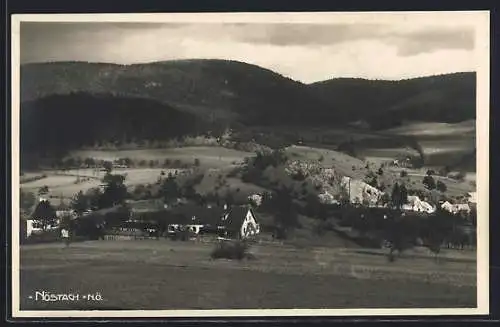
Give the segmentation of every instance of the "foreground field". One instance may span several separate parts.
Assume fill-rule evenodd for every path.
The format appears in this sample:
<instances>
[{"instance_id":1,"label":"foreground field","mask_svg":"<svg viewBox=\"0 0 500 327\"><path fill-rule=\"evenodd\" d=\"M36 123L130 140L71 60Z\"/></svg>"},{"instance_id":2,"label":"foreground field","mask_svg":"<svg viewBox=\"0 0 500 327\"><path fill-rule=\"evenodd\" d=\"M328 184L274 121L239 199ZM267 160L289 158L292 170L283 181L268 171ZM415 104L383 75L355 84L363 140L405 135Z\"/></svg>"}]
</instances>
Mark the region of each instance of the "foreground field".
<instances>
[{"instance_id":1,"label":"foreground field","mask_svg":"<svg viewBox=\"0 0 500 327\"><path fill-rule=\"evenodd\" d=\"M440 263L436 263L427 255L401 259L389 265L385 257L354 249L328 249L324 248L302 249L279 245L255 245L251 248L256 259L238 262L228 261L213 261L208 257L213 245L207 243L174 242L164 240L152 241L97 241L72 244L70 248L64 249L61 244L37 245L21 247L21 310L46 309L191 309L296 308L379 308L398 307L419 308L442 307L476 307L476 265L473 254L455 255L444 253ZM28 297L44 290L53 293L70 292L84 294L99 292L102 296L102 301L49 302L37 301Z\"/></svg>"}]
</instances>

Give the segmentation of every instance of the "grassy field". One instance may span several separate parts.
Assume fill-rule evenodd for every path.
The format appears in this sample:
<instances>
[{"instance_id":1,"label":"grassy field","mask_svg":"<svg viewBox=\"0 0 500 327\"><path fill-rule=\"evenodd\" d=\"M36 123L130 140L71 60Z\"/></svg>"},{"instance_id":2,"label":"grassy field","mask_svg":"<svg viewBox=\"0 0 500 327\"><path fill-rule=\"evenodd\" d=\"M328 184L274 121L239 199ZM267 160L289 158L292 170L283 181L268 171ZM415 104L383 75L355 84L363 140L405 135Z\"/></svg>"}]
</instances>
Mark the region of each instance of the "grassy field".
<instances>
[{"instance_id":1,"label":"grassy field","mask_svg":"<svg viewBox=\"0 0 500 327\"><path fill-rule=\"evenodd\" d=\"M316 161L323 157L321 164L325 167L332 167L339 173L344 176L348 176L357 179L363 180L369 170L377 171L380 163L377 165L377 158L380 162L386 159L393 159L399 150L395 149L386 149L385 153L381 154L382 149L378 149L379 152L377 157L366 159L370 164L370 169L366 168L366 162L339 152L331 150L319 148L300 146L292 146L286 149L292 159ZM386 167L384 170L384 175L378 178L384 183L389 190L396 181L403 182L410 186L411 189L418 190L424 190L425 188L422 181L429 167L418 169L404 169L393 167ZM443 182L447 187L447 195L457 197L476 190L476 187L469 182L474 181L475 174L469 174L465 181L458 181L450 178L439 176L434 176L435 179ZM400 174L403 169L409 174L406 178L400 178ZM377 149L372 149L373 153L376 154Z\"/></svg>"},{"instance_id":2,"label":"grassy field","mask_svg":"<svg viewBox=\"0 0 500 327\"><path fill-rule=\"evenodd\" d=\"M30 245L21 247L21 309L186 309L303 308L380 308L397 307L420 308L443 307L476 307L475 259L472 254L459 259L445 259L448 255L444 253L440 263L434 262L430 257L416 258L403 258L390 265L385 257L362 252L358 250L322 248L305 249L276 245L254 245L251 249L256 259L238 262L222 260L216 261L210 259L209 254L213 245L207 243L175 242L164 240L139 241L96 241L72 244L70 248L64 249L61 244ZM36 301L28 297L38 290L54 293L70 292L83 294L100 292L103 301L53 302Z\"/></svg>"},{"instance_id":3,"label":"grassy field","mask_svg":"<svg viewBox=\"0 0 500 327\"><path fill-rule=\"evenodd\" d=\"M347 176L354 178L358 178L362 179L366 173L366 163L361 160L337 151L327 149L304 146L291 146L286 150L292 160L294 159L310 161L317 161L321 160L320 162L323 167L330 168L334 168L340 175Z\"/></svg>"},{"instance_id":4,"label":"grassy field","mask_svg":"<svg viewBox=\"0 0 500 327\"><path fill-rule=\"evenodd\" d=\"M241 162L243 158L252 154L246 152L214 146L194 146L190 147L175 148L161 149L149 149L127 150L112 151L88 150L73 151L70 156L84 158L90 157L99 160L113 160L121 158L129 158L133 160L159 160L161 164L165 159L175 160L179 160L183 163L192 164L197 157L200 161L200 166L206 168L221 168L229 166L234 163Z\"/></svg>"},{"instance_id":5,"label":"grassy field","mask_svg":"<svg viewBox=\"0 0 500 327\"><path fill-rule=\"evenodd\" d=\"M112 160L120 158L129 158L133 160L157 160L161 163L167 158L172 161L179 160L183 163L193 164L195 158L200 159L200 169L205 170L219 170L224 176L236 164L241 163L245 157L253 155L250 153L218 147L186 147L173 149L150 149L115 151L107 151L89 150L75 151L71 156L83 158L91 157L98 160ZM50 195L65 198L69 198L79 191L89 189L100 185L104 172L86 169L59 171L42 171L25 173L24 180L45 174L46 178L21 184L21 189L35 193L41 186L49 186ZM163 170L167 174L171 172L182 171L182 169L142 168L116 168L113 173L126 174L126 186L133 186L141 184L155 183ZM254 186L232 180L230 184L231 188L240 188L248 194L260 189ZM212 179L208 176L206 181L200 187L200 191L213 190L214 184L208 182ZM77 182L77 176L86 178Z\"/></svg>"},{"instance_id":6,"label":"grassy field","mask_svg":"<svg viewBox=\"0 0 500 327\"><path fill-rule=\"evenodd\" d=\"M76 170L63 172L45 171L46 178L31 182L20 184L23 190L36 193L38 189L45 185L49 187L49 195L66 198L71 197L81 190L85 191L93 187L97 187L101 184L101 180L105 172L99 172L95 173L92 169L82 169L77 172ZM115 169L114 173L126 174L126 185L132 187L139 184L155 183L163 170L167 175L170 172L174 173L182 170L151 168L133 168L129 169ZM80 181L77 181L79 175Z\"/></svg>"},{"instance_id":7,"label":"grassy field","mask_svg":"<svg viewBox=\"0 0 500 327\"><path fill-rule=\"evenodd\" d=\"M447 123L427 122L417 122L407 125L391 129L385 131L388 133L398 135L432 136L447 135L475 135L475 129L476 125L474 120L466 121L454 124Z\"/></svg>"}]
</instances>

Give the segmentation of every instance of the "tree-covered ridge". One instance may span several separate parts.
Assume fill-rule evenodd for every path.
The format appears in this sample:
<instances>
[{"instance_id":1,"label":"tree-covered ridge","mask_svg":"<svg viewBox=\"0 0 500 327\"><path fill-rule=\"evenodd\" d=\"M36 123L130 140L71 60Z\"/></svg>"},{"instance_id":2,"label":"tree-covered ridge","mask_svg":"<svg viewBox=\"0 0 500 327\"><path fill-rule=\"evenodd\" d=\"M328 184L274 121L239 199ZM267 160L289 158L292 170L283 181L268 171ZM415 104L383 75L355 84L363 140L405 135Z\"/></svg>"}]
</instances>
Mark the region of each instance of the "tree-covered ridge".
<instances>
[{"instance_id":1,"label":"tree-covered ridge","mask_svg":"<svg viewBox=\"0 0 500 327\"><path fill-rule=\"evenodd\" d=\"M103 93L126 97L141 97L172 105L182 110L212 119L229 118L246 123L279 122L285 119L290 122L302 122L316 119L330 109L323 104L302 84L265 69L245 63L221 60L180 60L144 64L124 65L72 62L63 62L25 65L21 67L21 98L22 102L38 99L55 94L64 95L77 92L96 94Z\"/></svg>"},{"instance_id":2,"label":"tree-covered ridge","mask_svg":"<svg viewBox=\"0 0 500 327\"><path fill-rule=\"evenodd\" d=\"M448 74L395 81L372 80L349 78L337 78L308 85L323 101L333 105L343 114L343 118L348 121L363 120L370 122L374 127L386 127L397 124L403 120L412 120L442 122L458 122L476 118L476 74L472 72Z\"/></svg>"},{"instance_id":3,"label":"tree-covered ridge","mask_svg":"<svg viewBox=\"0 0 500 327\"><path fill-rule=\"evenodd\" d=\"M22 150L28 152L42 152L46 150L64 150L76 148L83 146L92 146L100 142L130 142L137 140L167 139L202 131L204 127L200 120L191 114L179 111L167 105L151 100L115 96L107 94L94 95L82 93L59 96L51 96L35 101L25 102L22 107L21 118L21 138Z\"/></svg>"},{"instance_id":4,"label":"tree-covered ridge","mask_svg":"<svg viewBox=\"0 0 500 327\"><path fill-rule=\"evenodd\" d=\"M34 100L53 95L65 95L73 93L108 94L124 97L137 97L155 100L211 120L226 119L247 124L277 123L322 124L334 124L364 119L379 128L396 125L402 120L418 120L442 122L456 122L475 118L475 73L460 73L393 81L338 78L306 85L282 76L267 69L241 62L223 60L198 59L194 60L179 60L129 65L77 62L62 62L21 65L21 102Z\"/></svg>"}]
</instances>

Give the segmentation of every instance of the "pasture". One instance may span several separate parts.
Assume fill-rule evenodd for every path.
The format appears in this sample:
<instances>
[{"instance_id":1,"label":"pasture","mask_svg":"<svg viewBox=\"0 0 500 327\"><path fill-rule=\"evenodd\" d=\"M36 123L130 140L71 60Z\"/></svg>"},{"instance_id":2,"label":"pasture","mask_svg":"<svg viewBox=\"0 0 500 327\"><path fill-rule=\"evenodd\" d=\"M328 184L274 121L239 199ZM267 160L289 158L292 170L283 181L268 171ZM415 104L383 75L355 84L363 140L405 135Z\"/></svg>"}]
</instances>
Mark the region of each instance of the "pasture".
<instances>
[{"instance_id":1,"label":"pasture","mask_svg":"<svg viewBox=\"0 0 500 327\"><path fill-rule=\"evenodd\" d=\"M113 160L121 158L129 158L133 160L158 160L160 164L166 159L173 161L178 160L182 163L193 165L195 158L200 159L200 170L220 170L223 175L235 165L241 163L245 157L253 155L249 153L220 147L193 147L166 149L149 149L114 151L88 150L81 150L71 153L72 157L86 158L90 157L96 160ZM24 180L45 174L47 178L21 183L21 189L36 193L38 189L45 185L49 187L49 196L66 199L71 197L81 190L85 191L101 184L101 180L105 173L101 170L89 169L58 171L51 170L25 173ZM112 172L126 175L125 185L132 187L141 184L151 184L157 182L161 172L170 173L181 172L185 169L147 168L114 168ZM259 188L232 180L229 185L235 189L239 188L248 193L252 193ZM208 182L212 179L208 176L205 182L200 186L200 190L205 192L213 189L215 184Z\"/></svg>"},{"instance_id":2,"label":"pasture","mask_svg":"<svg viewBox=\"0 0 500 327\"><path fill-rule=\"evenodd\" d=\"M292 146L286 149L292 160L295 159L313 161L317 161L322 159L321 164L325 167L333 167L339 174L361 180L364 179L369 169L375 172L378 169L380 162L394 159L398 153L398 149L372 149L372 154L378 157L368 158L366 162L361 160L333 150L302 146ZM425 190L425 186L421 183L429 167L418 169L414 169L391 167L384 167L384 175L378 178L384 182L385 186L389 189L393 186L396 181L405 182L412 190ZM458 181L450 178L434 175L436 181L441 180L447 187L447 195L454 197L463 195L476 190L475 186L470 182L474 180L475 174L468 174L468 178L464 181ZM400 178L400 174L403 169L409 174L404 178ZM368 161L370 169L365 168Z\"/></svg>"},{"instance_id":3,"label":"pasture","mask_svg":"<svg viewBox=\"0 0 500 327\"><path fill-rule=\"evenodd\" d=\"M49 187L49 196L69 198L80 191L85 191L92 188L101 186L101 180L105 173L91 169L82 169L80 170L72 170L64 172L56 171L45 171L46 178L31 182L21 184L21 189L36 193L38 189L45 185ZM122 174L126 174L126 179L125 184L130 187L141 184L155 183L163 170L166 174L183 170L173 169L147 168L137 168L123 169L114 169L114 173Z\"/></svg>"},{"instance_id":4,"label":"pasture","mask_svg":"<svg viewBox=\"0 0 500 327\"><path fill-rule=\"evenodd\" d=\"M148 149L126 150L80 150L72 152L70 156L84 158L90 157L99 160L103 160L112 161L121 158L129 158L133 160L143 160L147 161L154 160L158 160L161 164L166 158L172 161L176 160L191 165L197 157L200 161L200 166L204 168L223 168L241 162L246 157L252 154L246 152L215 146L189 146L191 147Z\"/></svg>"},{"instance_id":5,"label":"pasture","mask_svg":"<svg viewBox=\"0 0 500 327\"><path fill-rule=\"evenodd\" d=\"M337 151L321 148L302 146L294 146L296 145L286 148L287 155L288 154L291 160L319 161L322 166L326 168L334 168L340 175L347 176L354 178L358 178L362 179L366 173L366 163L359 159Z\"/></svg>"},{"instance_id":6,"label":"pasture","mask_svg":"<svg viewBox=\"0 0 500 327\"><path fill-rule=\"evenodd\" d=\"M401 258L392 264L388 264L387 258L353 249L313 248L303 249L277 244L254 245L250 248L256 259L240 261L211 260L209 254L213 247L211 243L179 242L160 239L137 241L91 241L73 244L65 249L60 243L22 246L20 252L21 310L88 309L154 309L158 310L179 309L322 308L423 308L442 307L455 308L476 306L476 266L474 254L464 255L458 258L444 252L438 264L428 255ZM28 297L38 290L59 293L71 292L83 294L100 292L103 301L53 302L36 301Z\"/></svg>"}]
</instances>

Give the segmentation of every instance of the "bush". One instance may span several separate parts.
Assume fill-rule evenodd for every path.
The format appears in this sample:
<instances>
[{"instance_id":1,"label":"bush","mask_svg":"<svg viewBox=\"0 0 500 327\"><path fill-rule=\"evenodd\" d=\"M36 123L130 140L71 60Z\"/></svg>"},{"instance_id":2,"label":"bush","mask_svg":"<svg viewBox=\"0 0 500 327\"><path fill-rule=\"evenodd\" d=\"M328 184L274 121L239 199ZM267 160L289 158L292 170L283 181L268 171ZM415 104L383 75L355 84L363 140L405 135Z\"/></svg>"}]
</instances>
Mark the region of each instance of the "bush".
<instances>
[{"instance_id":1,"label":"bush","mask_svg":"<svg viewBox=\"0 0 500 327\"><path fill-rule=\"evenodd\" d=\"M427 189L432 190L436 188L436 184L434 178L432 176L428 175L426 176L425 176L422 182Z\"/></svg>"},{"instance_id":2,"label":"bush","mask_svg":"<svg viewBox=\"0 0 500 327\"><path fill-rule=\"evenodd\" d=\"M447 187L446 184L439 180L438 180L436 184L436 187L438 191L443 192L443 193L447 191Z\"/></svg>"},{"instance_id":3,"label":"bush","mask_svg":"<svg viewBox=\"0 0 500 327\"><path fill-rule=\"evenodd\" d=\"M241 260L248 257L248 252L249 247L247 243L243 241L237 241L233 242L227 241L222 241L217 244L213 250L210 255L212 259L220 259Z\"/></svg>"},{"instance_id":4,"label":"bush","mask_svg":"<svg viewBox=\"0 0 500 327\"><path fill-rule=\"evenodd\" d=\"M403 178L408 176L408 175L407 171L403 170L402 170L400 174L400 178L401 176Z\"/></svg>"}]
</instances>

